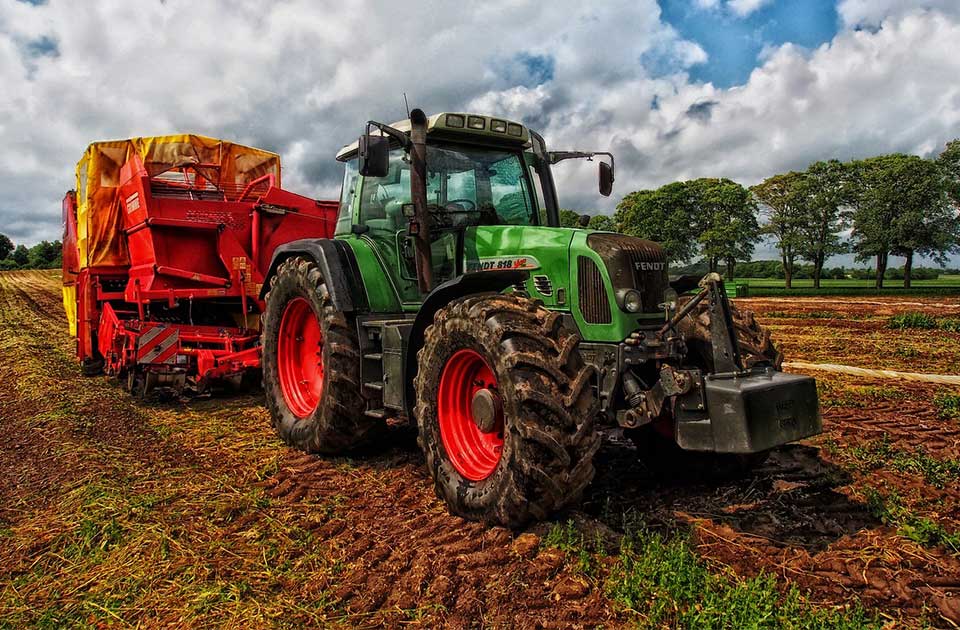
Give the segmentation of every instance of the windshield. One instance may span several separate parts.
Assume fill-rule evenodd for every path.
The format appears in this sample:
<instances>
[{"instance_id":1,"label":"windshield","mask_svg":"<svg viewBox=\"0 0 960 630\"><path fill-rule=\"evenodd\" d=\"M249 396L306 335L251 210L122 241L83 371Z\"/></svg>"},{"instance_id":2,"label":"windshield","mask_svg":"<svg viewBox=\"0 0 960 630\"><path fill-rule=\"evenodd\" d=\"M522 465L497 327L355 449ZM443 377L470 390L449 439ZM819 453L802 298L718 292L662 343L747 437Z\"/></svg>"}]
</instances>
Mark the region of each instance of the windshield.
<instances>
[{"instance_id":1,"label":"windshield","mask_svg":"<svg viewBox=\"0 0 960 630\"><path fill-rule=\"evenodd\" d=\"M536 223L536 215L520 154L506 151L467 147L429 145L427 149L427 198L428 208L438 226L493 225L532 225ZM405 225L401 206L410 203L410 166L402 149L391 150L389 173L383 178L364 178L361 195L360 222L367 225L388 221L397 225Z\"/></svg>"}]
</instances>

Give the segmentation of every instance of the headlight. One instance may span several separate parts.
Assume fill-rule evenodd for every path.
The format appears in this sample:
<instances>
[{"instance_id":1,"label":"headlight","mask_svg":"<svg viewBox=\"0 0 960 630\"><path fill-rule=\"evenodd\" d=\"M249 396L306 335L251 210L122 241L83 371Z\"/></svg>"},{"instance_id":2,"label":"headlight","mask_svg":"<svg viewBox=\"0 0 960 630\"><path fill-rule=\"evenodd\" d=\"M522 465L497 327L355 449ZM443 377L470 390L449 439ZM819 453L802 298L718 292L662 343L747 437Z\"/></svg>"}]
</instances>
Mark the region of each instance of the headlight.
<instances>
[{"instance_id":1,"label":"headlight","mask_svg":"<svg viewBox=\"0 0 960 630\"><path fill-rule=\"evenodd\" d=\"M673 288L669 288L664 291L664 304L670 306L670 308L675 308L678 298L678 294Z\"/></svg>"},{"instance_id":2,"label":"headlight","mask_svg":"<svg viewBox=\"0 0 960 630\"><path fill-rule=\"evenodd\" d=\"M631 289L625 289L620 294L620 301L623 309L630 313L639 313L642 309L642 299L641 295L637 290Z\"/></svg>"}]
</instances>

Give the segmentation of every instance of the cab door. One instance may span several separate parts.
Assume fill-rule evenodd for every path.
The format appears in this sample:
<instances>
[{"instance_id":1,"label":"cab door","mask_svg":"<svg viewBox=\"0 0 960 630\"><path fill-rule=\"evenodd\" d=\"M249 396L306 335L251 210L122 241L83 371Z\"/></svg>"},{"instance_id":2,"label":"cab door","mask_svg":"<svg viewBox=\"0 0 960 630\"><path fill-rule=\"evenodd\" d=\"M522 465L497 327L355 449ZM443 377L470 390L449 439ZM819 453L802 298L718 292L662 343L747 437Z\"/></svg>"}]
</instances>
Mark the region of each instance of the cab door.
<instances>
[{"instance_id":1,"label":"cab door","mask_svg":"<svg viewBox=\"0 0 960 630\"><path fill-rule=\"evenodd\" d=\"M363 239L369 242L376 253L405 310L415 310L425 298L418 289L413 244L407 233L409 219L404 213L405 205L409 213L410 203L410 167L401 149L395 149L391 154L388 174L381 178L367 177L362 179L355 201L358 207L357 218ZM435 285L456 277L457 269L457 235L441 230L431 231L431 244ZM446 184L440 172L429 172L427 183L428 200L434 203L445 198Z\"/></svg>"}]
</instances>

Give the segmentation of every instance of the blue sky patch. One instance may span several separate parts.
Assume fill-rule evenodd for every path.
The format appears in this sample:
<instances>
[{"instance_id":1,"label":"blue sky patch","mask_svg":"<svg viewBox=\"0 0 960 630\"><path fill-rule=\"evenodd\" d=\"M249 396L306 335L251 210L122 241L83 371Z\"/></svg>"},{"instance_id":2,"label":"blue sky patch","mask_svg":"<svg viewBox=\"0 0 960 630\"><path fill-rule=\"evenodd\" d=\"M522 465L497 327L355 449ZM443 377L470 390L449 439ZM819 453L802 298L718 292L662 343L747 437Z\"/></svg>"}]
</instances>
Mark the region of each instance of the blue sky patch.
<instances>
[{"instance_id":1,"label":"blue sky patch","mask_svg":"<svg viewBox=\"0 0 960 630\"><path fill-rule=\"evenodd\" d=\"M58 57L60 53L58 43L54 38L47 36L42 36L40 38L27 42L24 48L27 54L31 57L41 57L45 56L54 57Z\"/></svg>"},{"instance_id":2,"label":"blue sky patch","mask_svg":"<svg viewBox=\"0 0 960 630\"><path fill-rule=\"evenodd\" d=\"M553 57L546 55L537 55L524 52L520 52L515 56L515 60L522 66L526 73L527 79L526 84L539 85L553 79L554 74L555 64Z\"/></svg>"},{"instance_id":3,"label":"blue sky patch","mask_svg":"<svg viewBox=\"0 0 960 630\"><path fill-rule=\"evenodd\" d=\"M698 7L694 0L659 0L663 20L671 25L685 38L696 42L707 52L709 59L706 63L694 65L688 71L692 80L712 83L721 88L744 84L753 69L761 64L759 56L765 46L778 46L789 42L811 49L831 40L838 31L840 25L834 0L777 0L743 17L736 15L722 1L717 8L707 9Z\"/></svg>"}]
</instances>

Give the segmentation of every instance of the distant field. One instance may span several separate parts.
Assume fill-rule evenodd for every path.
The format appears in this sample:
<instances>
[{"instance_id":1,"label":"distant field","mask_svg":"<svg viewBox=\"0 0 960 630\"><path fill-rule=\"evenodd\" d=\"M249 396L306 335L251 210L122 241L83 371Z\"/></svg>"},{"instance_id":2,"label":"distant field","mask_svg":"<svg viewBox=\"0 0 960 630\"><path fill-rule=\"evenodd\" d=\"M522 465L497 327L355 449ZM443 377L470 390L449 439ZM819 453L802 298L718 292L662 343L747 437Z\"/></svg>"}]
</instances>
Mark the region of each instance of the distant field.
<instances>
[{"instance_id":1,"label":"distant field","mask_svg":"<svg viewBox=\"0 0 960 630\"><path fill-rule=\"evenodd\" d=\"M945 275L933 280L914 280L910 289L904 289L902 280L885 280L883 290L874 289L874 280L842 279L844 280L827 279L821 280L821 289L813 289L813 279L795 279L791 290L784 289L784 280L767 278L737 278L733 281L737 284L747 284L750 288L750 296L764 296L787 295L797 296L812 295L845 295L849 294L864 295L887 294L936 295L953 295L960 294L960 275Z\"/></svg>"},{"instance_id":2,"label":"distant field","mask_svg":"<svg viewBox=\"0 0 960 630\"><path fill-rule=\"evenodd\" d=\"M598 474L576 510L518 532L455 518L436 497L413 432L396 427L365 452L316 458L284 446L276 436L260 390L185 400L133 399L113 378L81 376L61 306L60 271L0 271L0 630L18 628L475 628L779 628L802 629L960 628L960 388L896 379L869 379L816 370L824 435L774 449L766 463L741 476L721 472L710 458L647 459L617 435L605 440L596 458ZM795 299L780 297L737 300L768 327L788 360L900 371L958 374L960 333L950 328L888 327L896 315L922 325L960 320L960 298Z\"/></svg>"}]
</instances>

